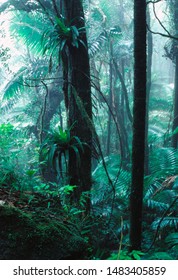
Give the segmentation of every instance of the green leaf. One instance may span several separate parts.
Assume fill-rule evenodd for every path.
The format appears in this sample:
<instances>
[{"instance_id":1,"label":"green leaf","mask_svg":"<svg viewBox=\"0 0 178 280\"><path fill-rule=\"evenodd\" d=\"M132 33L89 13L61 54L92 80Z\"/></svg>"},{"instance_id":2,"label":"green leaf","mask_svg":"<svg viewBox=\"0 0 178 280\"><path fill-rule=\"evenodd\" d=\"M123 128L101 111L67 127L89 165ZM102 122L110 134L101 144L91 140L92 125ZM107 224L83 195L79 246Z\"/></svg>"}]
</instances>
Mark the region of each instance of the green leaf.
<instances>
[{"instance_id":1,"label":"green leaf","mask_svg":"<svg viewBox=\"0 0 178 280\"><path fill-rule=\"evenodd\" d=\"M76 35L76 39L79 35L79 32L76 26L72 25L74 26L71 26L71 30L73 34L74 33Z\"/></svg>"},{"instance_id":2,"label":"green leaf","mask_svg":"<svg viewBox=\"0 0 178 280\"><path fill-rule=\"evenodd\" d=\"M60 28L61 34L61 35L64 34L65 36L69 36L70 32L70 28L67 27L62 20L57 17L56 16L56 21L59 28Z\"/></svg>"},{"instance_id":3,"label":"green leaf","mask_svg":"<svg viewBox=\"0 0 178 280\"><path fill-rule=\"evenodd\" d=\"M75 145L71 145L70 148L74 150L77 160L77 163L79 167L81 164L80 154L78 149Z\"/></svg>"},{"instance_id":4,"label":"green leaf","mask_svg":"<svg viewBox=\"0 0 178 280\"><path fill-rule=\"evenodd\" d=\"M64 39L61 41L60 48L61 53L64 49L67 41L67 39Z\"/></svg>"},{"instance_id":5,"label":"green leaf","mask_svg":"<svg viewBox=\"0 0 178 280\"><path fill-rule=\"evenodd\" d=\"M177 128L173 131L172 135L174 135L178 133L178 127L175 127Z\"/></svg>"}]
</instances>

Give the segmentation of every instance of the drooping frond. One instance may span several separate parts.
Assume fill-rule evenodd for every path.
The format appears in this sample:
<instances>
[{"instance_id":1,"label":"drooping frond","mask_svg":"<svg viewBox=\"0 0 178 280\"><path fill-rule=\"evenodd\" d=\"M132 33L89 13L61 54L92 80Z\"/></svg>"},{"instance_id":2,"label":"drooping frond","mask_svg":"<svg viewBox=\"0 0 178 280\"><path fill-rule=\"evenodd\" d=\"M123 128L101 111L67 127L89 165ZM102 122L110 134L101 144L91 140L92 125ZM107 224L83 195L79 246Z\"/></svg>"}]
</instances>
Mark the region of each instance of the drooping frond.
<instances>
[{"instance_id":1,"label":"drooping frond","mask_svg":"<svg viewBox=\"0 0 178 280\"><path fill-rule=\"evenodd\" d=\"M103 31L98 37L97 39L90 43L89 48L89 53L90 57L94 57L101 49L105 43L107 39L107 35L106 32Z\"/></svg>"},{"instance_id":2,"label":"drooping frond","mask_svg":"<svg viewBox=\"0 0 178 280\"><path fill-rule=\"evenodd\" d=\"M41 13L34 12L29 14L25 13L26 12L22 12L20 13L14 14L14 17L10 27L11 33L13 37L19 40L20 39L24 44L28 46L30 50L34 52L35 54L42 55L43 51L41 40L42 35L45 30L49 25L50 23L48 19Z\"/></svg>"},{"instance_id":3,"label":"drooping frond","mask_svg":"<svg viewBox=\"0 0 178 280\"><path fill-rule=\"evenodd\" d=\"M8 100L12 98L14 98L15 94L17 96L20 92L23 87L23 77L27 74L28 70L29 69L25 66L21 67L10 81L8 82L3 90L3 101Z\"/></svg>"},{"instance_id":4,"label":"drooping frond","mask_svg":"<svg viewBox=\"0 0 178 280\"><path fill-rule=\"evenodd\" d=\"M41 82L48 74L48 67L47 63L45 59L39 60L41 59L35 59L27 66L22 66L15 74L5 86L2 92L3 93L2 97L3 103L1 104L1 108L3 111L9 109L15 104L16 104L21 96L25 94L27 96L30 91L34 89L35 86L39 86Z\"/></svg>"}]
</instances>

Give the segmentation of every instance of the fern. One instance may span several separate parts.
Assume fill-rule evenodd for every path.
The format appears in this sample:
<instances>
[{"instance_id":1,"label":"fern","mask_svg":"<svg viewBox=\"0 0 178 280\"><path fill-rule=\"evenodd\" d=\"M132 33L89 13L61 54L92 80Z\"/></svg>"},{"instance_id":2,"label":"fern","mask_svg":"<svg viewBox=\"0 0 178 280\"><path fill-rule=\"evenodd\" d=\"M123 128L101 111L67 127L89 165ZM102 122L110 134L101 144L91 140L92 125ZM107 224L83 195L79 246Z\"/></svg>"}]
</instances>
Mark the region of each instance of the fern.
<instances>
[{"instance_id":1,"label":"fern","mask_svg":"<svg viewBox=\"0 0 178 280\"><path fill-rule=\"evenodd\" d=\"M119 175L118 180L117 177L120 166L120 156L118 155L111 155L107 157L106 156L105 161L109 175L113 182L115 182L116 196L121 197L126 197L128 194L128 189L130 185L130 179L131 175L128 171L121 169ZM112 190L108 189L109 184L108 179L103 166L102 162L101 161L93 172L94 187L93 192L93 202L97 202L102 201L104 195L106 200L108 198L108 196L112 197ZM105 195L102 194L104 193Z\"/></svg>"},{"instance_id":2,"label":"fern","mask_svg":"<svg viewBox=\"0 0 178 280\"><path fill-rule=\"evenodd\" d=\"M167 209L168 209L169 205L169 204L163 202L159 202L152 199L148 199L146 203L147 203L147 207L156 211L157 212L161 212Z\"/></svg>"},{"instance_id":3,"label":"fern","mask_svg":"<svg viewBox=\"0 0 178 280\"><path fill-rule=\"evenodd\" d=\"M150 174L149 179L150 183L156 179L157 178L165 178L168 176L174 175L178 174L178 151L172 148L163 148L165 147L161 148L153 149L150 154Z\"/></svg>"},{"instance_id":4,"label":"fern","mask_svg":"<svg viewBox=\"0 0 178 280\"><path fill-rule=\"evenodd\" d=\"M105 43L107 39L107 33L103 31L98 37L98 38L93 41L93 42L89 44L89 53L90 57L94 57L101 49Z\"/></svg>"},{"instance_id":5,"label":"fern","mask_svg":"<svg viewBox=\"0 0 178 280\"><path fill-rule=\"evenodd\" d=\"M171 233L166 237L165 241L168 245L170 247L178 246L178 233Z\"/></svg>"},{"instance_id":6,"label":"fern","mask_svg":"<svg viewBox=\"0 0 178 280\"><path fill-rule=\"evenodd\" d=\"M160 222L160 218L156 219L152 224L151 226L153 230L156 230L158 227L160 225L160 229L168 228L172 228L177 230L178 228L178 218L176 217L165 217L161 223L162 224L159 224Z\"/></svg>"}]
</instances>

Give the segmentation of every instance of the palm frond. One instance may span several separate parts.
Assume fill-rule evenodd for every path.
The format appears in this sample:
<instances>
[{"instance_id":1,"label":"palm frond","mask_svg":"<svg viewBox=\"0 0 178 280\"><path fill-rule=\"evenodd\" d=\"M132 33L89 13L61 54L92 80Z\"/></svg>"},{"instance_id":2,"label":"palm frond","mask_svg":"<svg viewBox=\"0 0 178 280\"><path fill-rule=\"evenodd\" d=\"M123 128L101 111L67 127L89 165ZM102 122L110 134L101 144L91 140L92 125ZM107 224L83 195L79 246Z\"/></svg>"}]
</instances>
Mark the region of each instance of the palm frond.
<instances>
[{"instance_id":1,"label":"palm frond","mask_svg":"<svg viewBox=\"0 0 178 280\"><path fill-rule=\"evenodd\" d=\"M29 69L25 66L21 67L11 80L8 82L3 90L3 100L8 100L12 98L14 98L14 96L21 92L21 90L23 87L23 78L26 74L28 70Z\"/></svg>"},{"instance_id":2,"label":"palm frond","mask_svg":"<svg viewBox=\"0 0 178 280\"><path fill-rule=\"evenodd\" d=\"M155 210L157 212L162 212L168 209L169 205L169 204L163 202L152 200L154 199L148 199L146 203L148 208Z\"/></svg>"},{"instance_id":3,"label":"palm frond","mask_svg":"<svg viewBox=\"0 0 178 280\"><path fill-rule=\"evenodd\" d=\"M41 79L45 78L48 73L48 66L45 59L41 60L37 60L33 59L35 60L30 62L32 63L28 65L28 67L24 65L15 74L5 86L2 93L2 98L3 102L1 106L1 109L3 113L7 111L13 107L25 93L26 97L33 89L34 85L38 86L41 80Z\"/></svg>"},{"instance_id":4,"label":"palm frond","mask_svg":"<svg viewBox=\"0 0 178 280\"><path fill-rule=\"evenodd\" d=\"M160 225L160 222L161 218L156 219L152 224L151 226L153 230L156 230L158 227L159 225L161 229L169 227L169 228L173 228L177 230L178 228L178 217L165 217L162 221Z\"/></svg>"},{"instance_id":5,"label":"palm frond","mask_svg":"<svg viewBox=\"0 0 178 280\"><path fill-rule=\"evenodd\" d=\"M102 32L98 37L98 38L93 41L93 42L89 44L89 53L90 57L94 57L101 49L105 43L107 39L107 34L106 32Z\"/></svg>"},{"instance_id":6,"label":"palm frond","mask_svg":"<svg viewBox=\"0 0 178 280\"><path fill-rule=\"evenodd\" d=\"M21 12L19 13L14 13L14 17L10 27L11 33L14 38L17 38L21 40L24 44L28 46L30 50L34 52L34 54L42 55L43 51L41 43L41 37L45 29L45 27L49 26L49 20L45 18L45 16L41 13L35 12L27 14L26 12Z\"/></svg>"}]
</instances>

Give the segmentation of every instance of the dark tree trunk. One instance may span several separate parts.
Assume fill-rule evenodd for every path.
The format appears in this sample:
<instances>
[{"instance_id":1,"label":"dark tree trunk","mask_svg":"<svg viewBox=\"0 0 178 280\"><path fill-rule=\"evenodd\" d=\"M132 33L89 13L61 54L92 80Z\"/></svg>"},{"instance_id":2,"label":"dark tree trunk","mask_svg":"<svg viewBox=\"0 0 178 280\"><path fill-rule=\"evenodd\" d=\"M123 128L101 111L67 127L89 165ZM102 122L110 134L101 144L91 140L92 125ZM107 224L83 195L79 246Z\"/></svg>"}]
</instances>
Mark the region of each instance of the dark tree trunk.
<instances>
[{"instance_id":1,"label":"dark tree trunk","mask_svg":"<svg viewBox=\"0 0 178 280\"><path fill-rule=\"evenodd\" d=\"M145 175L147 175L150 173L149 162L149 150L148 135L149 123L148 125L149 119L149 103L151 88L152 80L151 82L152 74L152 63L153 45L153 37L151 32L148 32L147 35L148 48L147 55L147 90L146 109L146 119L145 138ZM150 13L148 9L147 11L147 23L149 27L150 25ZM150 7L146 8L149 9L149 8Z\"/></svg>"},{"instance_id":2,"label":"dark tree trunk","mask_svg":"<svg viewBox=\"0 0 178 280\"><path fill-rule=\"evenodd\" d=\"M92 142L92 129L91 125L92 115L91 89L90 80L90 71L88 51L87 44L86 32L81 32L80 39L85 44L79 43L78 48L72 45L68 45L69 54L68 58L69 72L68 78L70 83L68 89L68 100L69 122L69 126L74 125L71 131L71 135L79 137L81 141L87 144L83 146L84 152L80 153L81 165L78 161L75 153L72 149L69 154L69 181L71 185L79 186L74 193L74 198L77 202L83 192L89 192L91 187L91 152ZM83 10L82 1L74 0L64 0L63 2L65 9L65 14L67 21L78 28L85 27L84 18L84 14ZM89 208L89 201L88 199L87 207Z\"/></svg>"},{"instance_id":3,"label":"dark tree trunk","mask_svg":"<svg viewBox=\"0 0 178 280\"><path fill-rule=\"evenodd\" d=\"M175 68L175 74L174 91L174 110L173 123L172 130L174 131L178 126L178 41L177 41L172 44L174 44ZM178 34L178 1L176 0L174 0L174 9L173 7L174 15L174 22L176 33L176 37ZM174 134L173 133L172 140L172 147L176 149L178 148L178 133Z\"/></svg>"},{"instance_id":4,"label":"dark tree trunk","mask_svg":"<svg viewBox=\"0 0 178 280\"><path fill-rule=\"evenodd\" d=\"M134 58L135 62L134 67L134 97L133 120L133 132L132 155L132 181L130 199L130 250L138 250L141 248L142 232L142 215L143 193L144 169L145 147L145 128L146 106L146 0L135 0L134 3Z\"/></svg>"},{"instance_id":5,"label":"dark tree trunk","mask_svg":"<svg viewBox=\"0 0 178 280\"><path fill-rule=\"evenodd\" d=\"M176 56L175 74L174 91L174 112L173 127L172 126L173 133L174 131L178 126L178 50ZM173 134L172 139L172 147L176 149L178 148L178 133L174 133L176 134Z\"/></svg>"}]
</instances>

